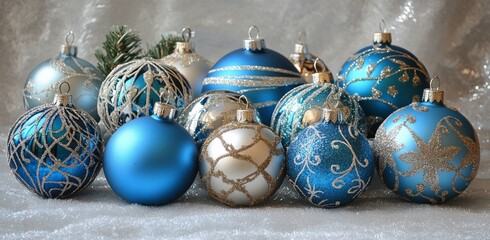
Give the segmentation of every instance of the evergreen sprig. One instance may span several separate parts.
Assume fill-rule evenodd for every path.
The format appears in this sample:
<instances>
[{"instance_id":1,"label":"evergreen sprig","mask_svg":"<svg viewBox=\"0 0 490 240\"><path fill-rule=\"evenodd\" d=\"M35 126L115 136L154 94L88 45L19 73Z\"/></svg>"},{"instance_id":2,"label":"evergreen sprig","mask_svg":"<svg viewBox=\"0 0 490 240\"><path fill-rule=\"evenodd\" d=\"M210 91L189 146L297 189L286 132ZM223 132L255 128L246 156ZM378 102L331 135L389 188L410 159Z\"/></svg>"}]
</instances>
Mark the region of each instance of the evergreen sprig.
<instances>
[{"instance_id":1,"label":"evergreen sprig","mask_svg":"<svg viewBox=\"0 0 490 240\"><path fill-rule=\"evenodd\" d=\"M141 41L140 37L129 28L124 25L122 26L114 26L108 31L106 35L106 39L102 46L103 50L97 49L95 53L98 63L97 67L102 73L106 77L117 65L128 62L134 59L142 57Z\"/></svg>"},{"instance_id":2,"label":"evergreen sprig","mask_svg":"<svg viewBox=\"0 0 490 240\"><path fill-rule=\"evenodd\" d=\"M147 56L156 59L160 59L172 53L174 53L173 52L175 48L176 42L180 42L183 41L182 37L176 35L172 35L170 34L166 36L162 35L160 40L153 46L148 45L147 47L148 49L145 54Z\"/></svg>"}]
</instances>

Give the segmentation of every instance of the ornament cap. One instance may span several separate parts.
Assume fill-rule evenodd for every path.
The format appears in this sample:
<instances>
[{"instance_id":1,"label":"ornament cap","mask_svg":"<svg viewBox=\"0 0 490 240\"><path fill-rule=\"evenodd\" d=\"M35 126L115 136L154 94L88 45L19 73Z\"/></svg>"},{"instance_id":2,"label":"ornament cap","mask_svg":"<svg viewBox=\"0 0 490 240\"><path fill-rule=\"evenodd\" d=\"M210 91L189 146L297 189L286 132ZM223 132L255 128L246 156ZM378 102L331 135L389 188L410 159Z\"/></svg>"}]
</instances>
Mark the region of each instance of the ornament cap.
<instances>
[{"instance_id":1,"label":"ornament cap","mask_svg":"<svg viewBox=\"0 0 490 240\"><path fill-rule=\"evenodd\" d=\"M72 45L74 41L74 35L73 31L71 31L66 35L65 40L65 44L61 45L60 48L60 53L66 55L72 56L76 56L77 54L77 50L78 50L77 46L73 45Z\"/></svg>"},{"instance_id":2,"label":"ornament cap","mask_svg":"<svg viewBox=\"0 0 490 240\"><path fill-rule=\"evenodd\" d=\"M338 124L343 123L342 114L342 112L337 108L324 108L323 111L323 117L326 122L329 122L334 124Z\"/></svg>"},{"instance_id":3,"label":"ornament cap","mask_svg":"<svg viewBox=\"0 0 490 240\"><path fill-rule=\"evenodd\" d=\"M239 102L242 102L242 99L244 99L246 103L246 109L238 109L237 111L236 118L238 122L245 123L247 122L250 123L254 122L254 111L253 109L249 109L249 102L248 97L247 99L245 95L241 95L239 98Z\"/></svg>"},{"instance_id":4,"label":"ornament cap","mask_svg":"<svg viewBox=\"0 0 490 240\"><path fill-rule=\"evenodd\" d=\"M170 120L174 120L177 114L177 113L176 109L172 106L161 102L157 102L154 104L153 113L153 114L159 117Z\"/></svg>"},{"instance_id":5,"label":"ornament cap","mask_svg":"<svg viewBox=\"0 0 490 240\"><path fill-rule=\"evenodd\" d=\"M391 44L392 40L392 38L391 33L387 32L386 28L386 24L384 20L382 18L379 24L379 26L380 32L374 33L373 42L375 44L384 44L388 45Z\"/></svg>"},{"instance_id":6,"label":"ornament cap","mask_svg":"<svg viewBox=\"0 0 490 240\"><path fill-rule=\"evenodd\" d=\"M262 38L260 38L260 34L259 30L257 26L251 26L248 31L249 38L244 40L243 43L243 47L245 50L256 51L260 51L266 48L265 44L265 40ZM255 37L256 38L252 38L252 30L255 29L257 33Z\"/></svg>"},{"instance_id":7,"label":"ornament cap","mask_svg":"<svg viewBox=\"0 0 490 240\"><path fill-rule=\"evenodd\" d=\"M186 27L182 29L182 36L183 42L176 42L174 53L192 53L194 50L193 44L190 41L191 36L192 38L192 30L189 28L191 27Z\"/></svg>"},{"instance_id":8,"label":"ornament cap","mask_svg":"<svg viewBox=\"0 0 490 240\"><path fill-rule=\"evenodd\" d=\"M330 72L326 71L327 68L326 67L324 63L320 58L316 58L314 62L314 65L315 73L312 74L312 82L316 84L329 84L333 83L333 78ZM318 63L320 63L322 67L321 71L318 70Z\"/></svg>"},{"instance_id":9,"label":"ornament cap","mask_svg":"<svg viewBox=\"0 0 490 240\"><path fill-rule=\"evenodd\" d=\"M294 47L294 53L297 54L304 54L308 52L306 44L302 43L296 43Z\"/></svg>"},{"instance_id":10,"label":"ornament cap","mask_svg":"<svg viewBox=\"0 0 490 240\"><path fill-rule=\"evenodd\" d=\"M444 91L440 90L439 91L440 81L439 77L436 76L432 78L430 82L430 88L428 89L424 89L422 98L423 102L427 102L443 104L444 98ZM437 81L437 87L433 89L433 85L434 81Z\"/></svg>"},{"instance_id":11,"label":"ornament cap","mask_svg":"<svg viewBox=\"0 0 490 240\"><path fill-rule=\"evenodd\" d=\"M68 94L70 90L70 85L66 82L62 82L59 86L59 93L56 93L53 101L53 105L66 107L68 106L72 106L73 104L72 99L72 95L70 94ZM63 94L62 88L65 83L68 88L67 91L64 93Z\"/></svg>"}]
</instances>

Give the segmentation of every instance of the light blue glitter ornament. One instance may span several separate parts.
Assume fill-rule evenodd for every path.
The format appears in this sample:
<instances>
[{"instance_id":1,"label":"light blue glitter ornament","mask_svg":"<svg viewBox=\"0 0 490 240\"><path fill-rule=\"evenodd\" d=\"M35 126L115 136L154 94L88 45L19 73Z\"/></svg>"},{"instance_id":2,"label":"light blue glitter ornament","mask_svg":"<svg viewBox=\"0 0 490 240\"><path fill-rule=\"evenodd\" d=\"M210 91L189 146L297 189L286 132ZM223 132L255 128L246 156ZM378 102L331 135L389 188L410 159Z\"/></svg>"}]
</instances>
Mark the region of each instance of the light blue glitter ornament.
<instances>
[{"instance_id":1,"label":"light blue glitter ornament","mask_svg":"<svg viewBox=\"0 0 490 240\"><path fill-rule=\"evenodd\" d=\"M17 179L30 190L46 198L64 198L69 197L88 186L93 181L100 171L102 159L103 145L101 134L96 121L87 113L72 105L72 96L68 94L57 94L54 99L54 103L42 105L29 110L15 122L8 135L7 150L7 157L9 166Z\"/></svg>"},{"instance_id":2,"label":"light blue glitter ornament","mask_svg":"<svg viewBox=\"0 0 490 240\"><path fill-rule=\"evenodd\" d=\"M324 121L310 126L301 131L291 143L287 152L287 172L289 181L297 192L311 203L320 207L335 207L347 204L359 196L367 187L373 175L375 164L372 151L366 138L356 128L346 124L342 119L340 109L324 109Z\"/></svg>"},{"instance_id":3,"label":"light blue glitter ornament","mask_svg":"<svg viewBox=\"0 0 490 240\"><path fill-rule=\"evenodd\" d=\"M478 137L470 122L458 110L443 105L444 91L432 88L424 90L423 102L409 105L394 112L382 123L376 134L375 141L375 152L377 159L378 174L387 187L405 200L420 203L442 203L458 195L465 190L477 174L480 158L480 147Z\"/></svg>"},{"instance_id":4,"label":"light blue glitter ornament","mask_svg":"<svg viewBox=\"0 0 490 240\"><path fill-rule=\"evenodd\" d=\"M61 45L60 53L36 66L30 73L26 80L23 93L24 97L24 106L26 110L49 103L52 101L61 83L66 82L71 85L71 92L74 104L81 109L89 113L96 121L100 120L97 110L97 99L100 87L103 79L102 75L98 69L87 61L77 57L77 46L73 45L74 35L72 31L65 38L67 44Z\"/></svg>"},{"instance_id":5,"label":"light blue glitter ornament","mask_svg":"<svg viewBox=\"0 0 490 240\"><path fill-rule=\"evenodd\" d=\"M334 103L328 101L330 94L336 94L341 101L337 100L342 111L345 121L349 124L359 129L361 133L366 134L366 128L364 114L362 109L357 101L343 90L332 84L333 78L329 72L318 72L311 75L313 83L301 85L293 89L281 98L274 111L272 117L271 128L281 136L283 146L288 147L291 141L300 131L308 126L321 120L323 113L323 108Z\"/></svg>"},{"instance_id":6,"label":"light blue glitter ornament","mask_svg":"<svg viewBox=\"0 0 490 240\"><path fill-rule=\"evenodd\" d=\"M104 172L110 186L116 194L128 202L146 205L160 205L170 203L184 194L194 181L198 170L198 151L194 140L185 129L173 120L176 112L175 108L169 105L157 102L154 107L152 116L141 117L131 121L119 128L111 137L107 144L104 156Z\"/></svg>"},{"instance_id":7,"label":"light blue glitter ornament","mask_svg":"<svg viewBox=\"0 0 490 240\"><path fill-rule=\"evenodd\" d=\"M192 91L190 85L182 74L174 67L162 64L160 61L148 58L142 58L118 65L115 69L113 69L102 84L98 99L98 112L104 124L109 131L113 132L125 123L133 119L144 116L150 116L153 112L153 105L159 101L159 95L165 91L171 91L172 102L169 103L180 110L192 101Z\"/></svg>"},{"instance_id":8,"label":"light blue glitter ornament","mask_svg":"<svg viewBox=\"0 0 490 240\"><path fill-rule=\"evenodd\" d=\"M214 90L230 90L244 95L254 103L261 116L262 124L270 125L272 113L278 101L284 95L290 90L304 82L294 65L284 56L272 50L265 48L265 40L259 37L258 27L252 26L249 30L249 39L245 40L243 49L239 49L229 53L223 57L212 67L204 81L202 91L203 93ZM257 36L253 40L251 32L253 29L257 29Z\"/></svg>"},{"instance_id":9,"label":"light blue glitter ornament","mask_svg":"<svg viewBox=\"0 0 490 240\"><path fill-rule=\"evenodd\" d=\"M429 74L423 64L411 53L405 49L391 44L391 34L386 32L386 29L381 31L383 22L379 24L381 32L374 34L374 40L373 45L362 49L357 52L346 61L338 74L340 80L345 81L345 90L350 94L358 95L358 100L366 116L369 137L373 137L380 123L394 111L409 104L414 101L419 101L424 89L428 87Z\"/></svg>"},{"instance_id":10,"label":"light blue glitter ornament","mask_svg":"<svg viewBox=\"0 0 490 240\"><path fill-rule=\"evenodd\" d=\"M255 122L260 123L260 118L258 113L252 103L246 101L246 97L237 93L228 91L219 90L207 92L191 102L179 115L179 123L189 132L196 142L199 150L208 136L216 129L220 127L236 120L236 114L237 110L245 108L247 106L254 111L254 118Z\"/></svg>"}]
</instances>

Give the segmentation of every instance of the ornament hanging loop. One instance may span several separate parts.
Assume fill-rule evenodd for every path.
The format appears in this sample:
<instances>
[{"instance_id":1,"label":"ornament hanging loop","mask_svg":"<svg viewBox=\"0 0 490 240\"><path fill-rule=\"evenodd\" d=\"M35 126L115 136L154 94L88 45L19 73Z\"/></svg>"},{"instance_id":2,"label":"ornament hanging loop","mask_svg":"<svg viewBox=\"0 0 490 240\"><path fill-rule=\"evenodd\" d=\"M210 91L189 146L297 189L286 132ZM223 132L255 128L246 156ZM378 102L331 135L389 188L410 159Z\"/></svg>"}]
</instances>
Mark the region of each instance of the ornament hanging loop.
<instances>
[{"instance_id":1,"label":"ornament hanging loop","mask_svg":"<svg viewBox=\"0 0 490 240\"><path fill-rule=\"evenodd\" d=\"M430 81L430 89L433 90L434 90L433 86L433 82L434 84L436 81L437 85L437 86L435 90L439 90L440 86L440 78L438 76L434 76Z\"/></svg>"},{"instance_id":2,"label":"ornament hanging loop","mask_svg":"<svg viewBox=\"0 0 490 240\"><path fill-rule=\"evenodd\" d=\"M387 31L386 24L384 20L385 19L381 19L379 23L379 29L381 33L386 33Z\"/></svg>"},{"instance_id":3,"label":"ornament hanging loop","mask_svg":"<svg viewBox=\"0 0 490 240\"><path fill-rule=\"evenodd\" d=\"M74 43L75 35L74 37L74 33L75 32L71 31L70 32L66 34L65 39L66 45L72 45Z\"/></svg>"},{"instance_id":4,"label":"ornament hanging loop","mask_svg":"<svg viewBox=\"0 0 490 240\"><path fill-rule=\"evenodd\" d=\"M191 37L192 37L192 31L190 27L186 27L182 29L182 38L184 41L185 42L189 42Z\"/></svg>"},{"instance_id":5,"label":"ornament hanging loop","mask_svg":"<svg viewBox=\"0 0 490 240\"><path fill-rule=\"evenodd\" d=\"M312 74L312 82L316 84L331 84L333 81L331 74L325 71L326 67L325 63L320 58L316 58L313 65L314 67L315 73ZM319 63L321 66L321 70L318 66Z\"/></svg>"},{"instance_id":6,"label":"ornament hanging loop","mask_svg":"<svg viewBox=\"0 0 490 240\"><path fill-rule=\"evenodd\" d=\"M71 88L70 84L68 82L64 81L59 85L59 88L58 89L60 94L64 94L68 94L70 92ZM63 92L63 85L66 85L67 87L67 91L64 93Z\"/></svg>"},{"instance_id":7,"label":"ornament hanging loop","mask_svg":"<svg viewBox=\"0 0 490 240\"><path fill-rule=\"evenodd\" d=\"M260 39L260 32L257 26L253 25L249 28L248 33L249 39ZM252 38L252 32L255 28L256 32L255 38Z\"/></svg>"},{"instance_id":8,"label":"ornament hanging loop","mask_svg":"<svg viewBox=\"0 0 490 240\"><path fill-rule=\"evenodd\" d=\"M237 111L236 118L238 122L243 123L250 123L254 122L254 111L253 109L249 109L249 102L248 98L244 95L241 95L239 98L239 102L242 102L242 97L246 103L246 108L244 109L238 109Z\"/></svg>"}]
</instances>

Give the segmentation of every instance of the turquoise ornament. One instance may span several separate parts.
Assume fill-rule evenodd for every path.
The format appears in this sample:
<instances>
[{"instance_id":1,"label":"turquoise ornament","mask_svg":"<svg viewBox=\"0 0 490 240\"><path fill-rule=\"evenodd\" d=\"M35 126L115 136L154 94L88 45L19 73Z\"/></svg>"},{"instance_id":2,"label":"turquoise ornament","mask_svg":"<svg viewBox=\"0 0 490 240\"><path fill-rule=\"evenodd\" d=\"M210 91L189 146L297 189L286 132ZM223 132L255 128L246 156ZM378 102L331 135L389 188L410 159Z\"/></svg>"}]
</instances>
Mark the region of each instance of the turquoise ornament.
<instances>
[{"instance_id":1,"label":"turquoise ornament","mask_svg":"<svg viewBox=\"0 0 490 240\"><path fill-rule=\"evenodd\" d=\"M214 90L227 90L236 92L244 95L254 103L260 114L263 124L270 125L272 113L277 103L283 95L295 87L304 83L304 81L295 66L285 57L279 53L265 47L265 43L264 39L260 38L257 27L253 26L249 30L249 39L245 40L243 49L239 49L231 52L220 59L212 68L209 72L203 83L202 93ZM253 29L257 29L257 36L253 40L251 32Z\"/></svg>"},{"instance_id":2,"label":"turquoise ornament","mask_svg":"<svg viewBox=\"0 0 490 240\"><path fill-rule=\"evenodd\" d=\"M378 173L381 179L388 188L405 200L412 202L438 204L455 197L464 191L475 177L477 173L480 160L480 147L478 137L470 122L457 110L446 106L443 102L444 92L437 89L424 89L423 102L409 105L394 112L383 122L378 130L374 141Z\"/></svg>"},{"instance_id":3,"label":"turquoise ornament","mask_svg":"<svg viewBox=\"0 0 490 240\"><path fill-rule=\"evenodd\" d=\"M291 143L287 152L287 172L288 178L296 192L312 204L321 207L338 207L349 203L362 194L371 180L374 173L375 164L372 151L365 136L354 127L346 124L342 119L340 109L325 109L324 121L310 126L301 131Z\"/></svg>"},{"instance_id":4,"label":"turquoise ornament","mask_svg":"<svg viewBox=\"0 0 490 240\"><path fill-rule=\"evenodd\" d=\"M391 34L385 30L374 34L374 40L373 45L362 49L357 52L346 61L338 74L340 80L345 82L344 88L347 92L356 96L365 113L368 129L368 136L373 137L380 123L394 111L415 101L420 101L423 90L428 87L429 74L423 64L411 53L405 49L391 44Z\"/></svg>"},{"instance_id":5,"label":"turquoise ornament","mask_svg":"<svg viewBox=\"0 0 490 240\"><path fill-rule=\"evenodd\" d=\"M349 124L357 128L361 133L366 134L366 125L363 111L358 102L351 96L341 89L332 84L333 80L329 72L321 72L312 74L313 83L301 85L288 92L278 103L273 113L272 118L271 127L281 137L283 145L287 148L294 137L302 130L311 124L316 123L322 119L323 108L333 104L329 99L330 94L336 95L338 106L341 110L345 120Z\"/></svg>"}]
</instances>

